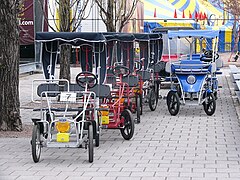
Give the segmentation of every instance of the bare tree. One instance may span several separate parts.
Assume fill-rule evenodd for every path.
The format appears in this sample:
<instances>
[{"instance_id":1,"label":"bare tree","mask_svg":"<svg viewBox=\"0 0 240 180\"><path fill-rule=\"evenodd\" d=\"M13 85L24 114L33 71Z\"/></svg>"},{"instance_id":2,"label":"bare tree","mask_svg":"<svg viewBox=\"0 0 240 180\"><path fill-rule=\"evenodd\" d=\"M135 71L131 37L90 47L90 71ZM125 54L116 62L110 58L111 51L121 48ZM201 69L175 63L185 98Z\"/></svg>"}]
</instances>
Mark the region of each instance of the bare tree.
<instances>
[{"instance_id":1,"label":"bare tree","mask_svg":"<svg viewBox=\"0 0 240 180\"><path fill-rule=\"evenodd\" d=\"M233 15L234 19L233 29L232 30L234 37L234 50L238 51L239 34L239 28L237 26L237 22L239 18L240 14L240 5L239 0L213 0L214 5L221 8L223 10Z\"/></svg>"},{"instance_id":2,"label":"bare tree","mask_svg":"<svg viewBox=\"0 0 240 180\"><path fill-rule=\"evenodd\" d=\"M100 10L100 14L101 18L105 24L108 32L121 32L123 28L128 22L134 13L135 10L137 6L137 4L140 0L95 0Z\"/></svg>"},{"instance_id":3,"label":"bare tree","mask_svg":"<svg viewBox=\"0 0 240 180\"><path fill-rule=\"evenodd\" d=\"M82 21L88 17L91 9L92 9L92 6L91 1L87 0L58 0L52 1L48 0L49 10L48 14L49 13L52 18L54 19L53 24L49 23L48 17L46 12L44 12L44 15L46 22L48 22L49 27L54 31L67 32L74 32L78 28ZM71 46L67 45L63 45L61 46L60 57L60 73L59 77L61 78L70 80L70 68L71 50ZM44 4L42 0L38 0L42 5L42 10L44 11ZM86 10L89 5L89 11ZM57 16L58 13L58 18Z\"/></svg>"},{"instance_id":4,"label":"bare tree","mask_svg":"<svg viewBox=\"0 0 240 180\"><path fill-rule=\"evenodd\" d=\"M20 113L19 90L19 61L20 57L19 50L19 37L17 16L18 12L19 0L6 0L0 2L0 23L1 21L0 30L0 77L1 81L0 92L0 130L4 130L21 131L22 129L22 123L20 117Z\"/></svg>"}]
</instances>

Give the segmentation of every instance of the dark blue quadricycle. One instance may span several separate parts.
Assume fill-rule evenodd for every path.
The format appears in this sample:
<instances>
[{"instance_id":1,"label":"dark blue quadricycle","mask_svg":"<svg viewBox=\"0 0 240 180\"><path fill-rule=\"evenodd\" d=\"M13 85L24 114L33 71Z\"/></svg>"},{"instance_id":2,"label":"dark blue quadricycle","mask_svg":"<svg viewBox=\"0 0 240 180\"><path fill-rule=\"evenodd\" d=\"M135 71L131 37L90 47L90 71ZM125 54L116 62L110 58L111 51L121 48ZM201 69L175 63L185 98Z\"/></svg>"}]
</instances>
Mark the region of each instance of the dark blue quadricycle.
<instances>
[{"instance_id":1,"label":"dark blue quadricycle","mask_svg":"<svg viewBox=\"0 0 240 180\"><path fill-rule=\"evenodd\" d=\"M168 31L168 44L170 44L170 41L175 38L185 38L185 42L189 42L190 46L190 54L181 57L179 61L172 62L170 54L171 54L169 46L169 57L170 61L166 64L166 71L170 73L171 89L168 93L167 98L167 103L168 109L171 115L177 115L180 108L180 104L203 105L205 113L208 115L214 115L216 108L216 103L217 95L218 81L216 75L219 66L218 65L220 60L217 52L219 31L209 30L182 30L178 31ZM211 56L206 56L206 51L203 47L204 42L207 38L212 40L212 50L207 52L211 52ZM200 42L200 54L193 54L193 46L196 42Z\"/></svg>"}]
</instances>

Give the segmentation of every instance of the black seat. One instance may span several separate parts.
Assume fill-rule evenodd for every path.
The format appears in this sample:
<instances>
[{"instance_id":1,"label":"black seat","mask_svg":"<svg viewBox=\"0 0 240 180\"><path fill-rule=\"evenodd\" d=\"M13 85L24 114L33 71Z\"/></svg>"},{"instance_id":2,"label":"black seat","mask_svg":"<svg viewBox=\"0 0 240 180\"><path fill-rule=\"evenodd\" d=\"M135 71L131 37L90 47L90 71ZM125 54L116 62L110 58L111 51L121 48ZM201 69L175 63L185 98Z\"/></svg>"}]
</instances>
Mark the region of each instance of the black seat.
<instances>
[{"instance_id":1,"label":"black seat","mask_svg":"<svg viewBox=\"0 0 240 180\"><path fill-rule=\"evenodd\" d=\"M100 85L98 84L92 88L89 89L89 91L93 91L96 95L98 97L102 98L107 97L110 93L110 87L107 85L100 84ZM69 90L74 92L85 91L85 89L81 87L77 84L70 84L70 88ZM82 93L78 93L77 96L78 97L82 96Z\"/></svg>"},{"instance_id":2,"label":"black seat","mask_svg":"<svg viewBox=\"0 0 240 180\"><path fill-rule=\"evenodd\" d=\"M155 64L151 65L150 64L150 68L154 70L155 73L158 73L162 71L163 70L165 70L166 62L160 61Z\"/></svg>"},{"instance_id":3,"label":"black seat","mask_svg":"<svg viewBox=\"0 0 240 180\"><path fill-rule=\"evenodd\" d=\"M84 91L84 88L83 88L77 84L70 84L69 87L69 91L77 92L78 91Z\"/></svg>"},{"instance_id":4,"label":"black seat","mask_svg":"<svg viewBox=\"0 0 240 180\"><path fill-rule=\"evenodd\" d=\"M44 93L47 93L47 96L52 97L56 97L59 93L59 89L60 91L59 85L55 83L44 83L40 84L37 88L37 94L39 97L43 96L41 97L46 97L46 94Z\"/></svg>"},{"instance_id":5,"label":"black seat","mask_svg":"<svg viewBox=\"0 0 240 180\"><path fill-rule=\"evenodd\" d=\"M110 94L110 87L108 85L98 84L96 86L90 89L91 91L95 92L97 97L102 98L108 97Z\"/></svg>"},{"instance_id":6,"label":"black seat","mask_svg":"<svg viewBox=\"0 0 240 180\"><path fill-rule=\"evenodd\" d=\"M138 76L130 75L126 77L123 77L122 81L123 79L123 82L128 83L129 87L134 87L138 86L139 79Z\"/></svg>"},{"instance_id":7,"label":"black seat","mask_svg":"<svg viewBox=\"0 0 240 180\"><path fill-rule=\"evenodd\" d=\"M150 80L151 76L151 72L147 70L140 70L142 71L138 71L138 75L140 75L140 77L143 81Z\"/></svg>"},{"instance_id":8,"label":"black seat","mask_svg":"<svg viewBox=\"0 0 240 180\"><path fill-rule=\"evenodd\" d=\"M114 87L116 84L116 77L114 76L107 76L106 79L106 83L108 84L112 84Z\"/></svg>"}]
</instances>

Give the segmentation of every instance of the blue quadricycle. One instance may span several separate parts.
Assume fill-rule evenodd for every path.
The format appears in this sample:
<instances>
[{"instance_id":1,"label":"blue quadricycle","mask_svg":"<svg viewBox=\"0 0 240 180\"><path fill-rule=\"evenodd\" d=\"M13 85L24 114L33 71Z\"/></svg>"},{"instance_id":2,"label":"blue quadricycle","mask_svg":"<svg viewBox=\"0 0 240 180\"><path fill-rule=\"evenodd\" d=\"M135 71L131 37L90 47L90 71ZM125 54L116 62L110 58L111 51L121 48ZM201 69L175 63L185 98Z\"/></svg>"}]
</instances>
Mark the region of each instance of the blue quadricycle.
<instances>
[{"instance_id":1,"label":"blue quadricycle","mask_svg":"<svg viewBox=\"0 0 240 180\"><path fill-rule=\"evenodd\" d=\"M218 85L218 81L216 75L217 71L221 64L219 57L217 53L219 31L207 30L182 30L178 31L168 31L168 43L170 47L170 41L175 38L185 38L184 42L188 42L190 45L190 54L182 56L179 61L171 62L170 54L171 54L169 46L169 57L170 61L166 64L166 71L170 73L171 89L167 95L167 103L168 109L171 115L177 115L182 104L199 105L203 105L205 113L210 116L214 114L216 109L216 104ZM206 42L210 41L212 45L212 49L207 52L211 52L211 57L206 51L203 47L204 43L202 42ZM193 54L193 45L196 45L196 42L199 42L200 46L200 54Z\"/></svg>"}]
</instances>

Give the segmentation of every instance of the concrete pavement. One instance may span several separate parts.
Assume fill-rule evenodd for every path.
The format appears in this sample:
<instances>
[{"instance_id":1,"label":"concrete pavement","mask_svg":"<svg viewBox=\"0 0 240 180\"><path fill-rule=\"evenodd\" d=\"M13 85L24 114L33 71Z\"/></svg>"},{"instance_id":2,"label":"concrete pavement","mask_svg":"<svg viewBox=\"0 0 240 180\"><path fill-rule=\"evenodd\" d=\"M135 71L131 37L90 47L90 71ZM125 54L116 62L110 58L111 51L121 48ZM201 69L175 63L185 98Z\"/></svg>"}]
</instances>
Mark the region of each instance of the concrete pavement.
<instances>
[{"instance_id":1,"label":"concrete pavement","mask_svg":"<svg viewBox=\"0 0 240 180\"><path fill-rule=\"evenodd\" d=\"M77 148L75 149L43 148L40 162L35 164L32 160L30 142L31 137L25 138L0 138L0 180L14 179L19 180L35 179L48 180L56 179L61 180L72 180L76 179L81 180L89 179L116 180L126 179L139 180L159 179L170 180L198 180L207 179L212 180L233 179L240 180L240 129L236 109L228 83L228 69L225 67L223 75L219 76L219 84L223 87L219 89L216 113L210 117L205 114L202 106L181 106L180 113L175 117L170 115L167 108L165 99L160 100L157 108L155 112L151 112L146 104L144 107L140 125L136 123L134 139L126 142L121 136L119 130L103 130L101 136L100 147L94 149L94 163L88 163L88 154L86 150ZM31 79L37 78L41 78L42 74L26 75L20 78L21 109L23 123L30 124L32 116L37 116L37 114L33 114L31 110L25 109L30 101ZM166 95L167 90L163 90L161 95Z\"/></svg>"}]
</instances>

